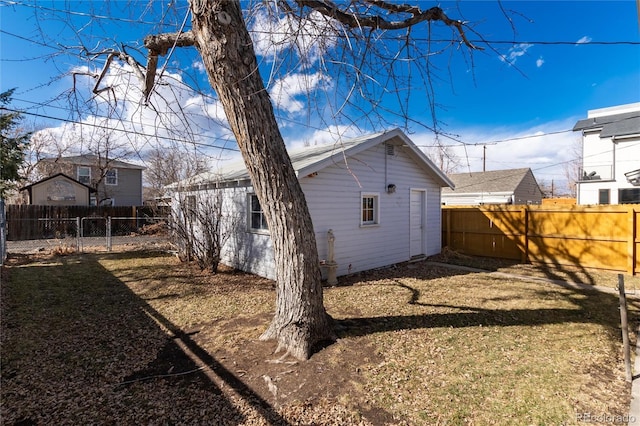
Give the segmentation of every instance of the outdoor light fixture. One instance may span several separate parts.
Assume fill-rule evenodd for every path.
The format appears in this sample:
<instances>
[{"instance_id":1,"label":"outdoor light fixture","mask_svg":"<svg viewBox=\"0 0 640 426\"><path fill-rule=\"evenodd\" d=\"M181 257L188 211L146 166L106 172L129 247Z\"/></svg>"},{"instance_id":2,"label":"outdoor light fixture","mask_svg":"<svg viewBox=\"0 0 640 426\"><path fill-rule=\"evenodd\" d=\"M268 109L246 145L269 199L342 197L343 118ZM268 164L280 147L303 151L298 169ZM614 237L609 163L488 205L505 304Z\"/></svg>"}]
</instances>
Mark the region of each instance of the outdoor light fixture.
<instances>
[{"instance_id":1,"label":"outdoor light fixture","mask_svg":"<svg viewBox=\"0 0 640 426\"><path fill-rule=\"evenodd\" d=\"M389 193L390 194L395 192L396 190L396 185L394 184L389 184L387 187L387 193Z\"/></svg>"}]
</instances>

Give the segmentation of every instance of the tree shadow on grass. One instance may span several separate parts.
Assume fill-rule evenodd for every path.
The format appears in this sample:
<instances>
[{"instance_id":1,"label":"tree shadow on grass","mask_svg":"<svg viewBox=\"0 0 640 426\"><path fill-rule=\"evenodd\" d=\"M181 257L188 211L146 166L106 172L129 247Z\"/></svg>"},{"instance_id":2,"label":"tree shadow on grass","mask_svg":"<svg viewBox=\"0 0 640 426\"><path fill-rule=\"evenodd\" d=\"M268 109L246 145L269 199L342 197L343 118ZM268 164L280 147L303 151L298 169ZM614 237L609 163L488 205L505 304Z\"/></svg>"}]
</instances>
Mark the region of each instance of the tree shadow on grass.
<instances>
[{"instance_id":1,"label":"tree shadow on grass","mask_svg":"<svg viewBox=\"0 0 640 426\"><path fill-rule=\"evenodd\" d=\"M385 284L397 287L408 292L407 304L426 308L445 309L450 312L437 312L411 315L356 317L336 320L337 331L340 338L361 336L381 332L434 328L456 328L482 326L535 326L568 323L597 323L611 329L619 328L619 316L615 315L619 308L619 301L616 295L609 293L604 293L588 288L583 289L562 287L555 288L551 285L535 290L535 294L541 298L560 298L570 303L572 307L564 308L497 309L459 304L437 304L420 301L423 297L421 290L406 283L402 280L408 277L421 279L420 272L404 268L400 270L390 270L375 277L385 279ZM518 296L509 296L486 299L486 301L507 303ZM634 309L640 308L640 301L628 298L628 305ZM462 275L475 274L469 270L461 270L456 273ZM451 271L447 271L447 276L452 276ZM423 279L434 278L430 276Z\"/></svg>"},{"instance_id":2,"label":"tree shadow on grass","mask_svg":"<svg viewBox=\"0 0 640 426\"><path fill-rule=\"evenodd\" d=\"M28 264L9 269L9 281L2 285L2 339L3 365L0 390L3 402L0 414L5 424L83 424L101 422L121 424L137 423L196 424L241 424L247 421L247 414L222 392L221 386L229 389L270 424L285 425L289 424L271 405L178 327L131 291L126 285L104 268L91 256L68 256L47 264Z\"/></svg>"}]
</instances>

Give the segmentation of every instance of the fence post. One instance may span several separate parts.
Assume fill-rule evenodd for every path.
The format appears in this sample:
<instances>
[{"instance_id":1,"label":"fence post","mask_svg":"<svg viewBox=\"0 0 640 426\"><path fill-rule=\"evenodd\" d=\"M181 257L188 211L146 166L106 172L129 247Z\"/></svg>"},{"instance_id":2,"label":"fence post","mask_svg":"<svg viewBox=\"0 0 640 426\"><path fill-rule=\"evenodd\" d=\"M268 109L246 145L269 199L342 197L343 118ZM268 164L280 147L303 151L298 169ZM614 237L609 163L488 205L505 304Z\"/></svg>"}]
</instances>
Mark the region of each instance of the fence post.
<instances>
[{"instance_id":1,"label":"fence post","mask_svg":"<svg viewBox=\"0 0 640 426\"><path fill-rule=\"evenodd\" d=\"M447 214L446 227L447 225L446 232L446 246L449 246L450 249L454 249L451 246L451 209L446 209Z\"/></svg>"},{"instance_id":2,"label":"fence post","mask_svg":"<svg viewBox=\"0 0 640 426\"><path fill-rule=\"evenodd\" d=\"M529 211L528 206L524 206L522 210L521 209L522 215L522 222L523 226L522 235L522 242L523 248L522 255L521 259L522 263L527 263L529 259L528 241L529 225Z\"/></svg>"},{"instance_id":3,"label":"fence post","mask_svg":"<svg viewBox=\"0 0 640 426\"><path fill-rule=\"evenodd\" d=\"M632 377L630 355L630 346L628 332L628 324L626 299L623 274L618 274L618 284L620 308L621 326L622 332L624 361L625 365L626 379L627 382L632 382Z\"/></svg>"},{"instance_id":4,"label":"fence post","mask_svg":"<svg viewBox=\"0 0 640 426\"><path fill-rule=\"evenodd\" d=\"M81 251L83 251L83 240L84 232L83 228L84 224L84 217L82 217L81 219L80 217L79 235L80 241Z\"/></svg>"},{"instance_id":5,"label":"fence post","mask_svg":"<svg viewBox=\"0 0 640 426\"><path fill-rule=\"evenodd\" d=\"M636 250L636 235L637 229L636 210L632 207L628 207L628 216L629 232L627 236L627 253L628 251L627 273L632 276L636 275L635 264L636 266L636 257L638 254Z\"/></svg>"},{"instance_id":6,"label":"fence post","mask_svg":"<svg viewBox=\"0 0 640 426\"><path fill-rule=\"evenodd\" d=\"M106 227L106 237L107 251L111 252L112 248L111 225L111 216L107 216Z\"/></svg>"},{"instance_id":7,"label":"fence post","mask_svg":"<svg viewBox=\"0 0 640 426\"><path fill-rule=\"evenodd\" d=\"M6 257L7 249L6 245L7 245L6 219L5 208L5 203L4 199L0 198L0 265L3 265Z\"/></svg>"},{"instance_id":8,"label":"fence post","mask_svg":"<svg viewBox=\"0 0 640 426\"><path fill-rule=\"evenodd\" d=\"M81 219L80 217L76 217L76 251L80 252L81 251L81 247L80 243L81 239Z\"/></svg>"}]
</instances>

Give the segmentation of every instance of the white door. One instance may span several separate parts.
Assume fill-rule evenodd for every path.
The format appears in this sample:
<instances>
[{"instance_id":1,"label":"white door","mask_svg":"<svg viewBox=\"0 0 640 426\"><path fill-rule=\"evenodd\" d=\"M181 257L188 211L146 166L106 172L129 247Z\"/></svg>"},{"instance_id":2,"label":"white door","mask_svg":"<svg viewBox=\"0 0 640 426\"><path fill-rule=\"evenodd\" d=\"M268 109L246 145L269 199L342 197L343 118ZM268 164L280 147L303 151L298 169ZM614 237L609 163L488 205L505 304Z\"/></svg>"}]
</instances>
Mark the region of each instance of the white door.
<instances>
[{"instance_id":1,"label":"white door","mask_svg":"<svg viewBox=\"0 0 640 426\"><path fill-rule=\"evenodd\" d=\"M425 209L425 190L411 190L410 199L410 257L424 255L425 229L425 225L424 227L425 217L424 213Z\"/></svg>"}]
</instances>

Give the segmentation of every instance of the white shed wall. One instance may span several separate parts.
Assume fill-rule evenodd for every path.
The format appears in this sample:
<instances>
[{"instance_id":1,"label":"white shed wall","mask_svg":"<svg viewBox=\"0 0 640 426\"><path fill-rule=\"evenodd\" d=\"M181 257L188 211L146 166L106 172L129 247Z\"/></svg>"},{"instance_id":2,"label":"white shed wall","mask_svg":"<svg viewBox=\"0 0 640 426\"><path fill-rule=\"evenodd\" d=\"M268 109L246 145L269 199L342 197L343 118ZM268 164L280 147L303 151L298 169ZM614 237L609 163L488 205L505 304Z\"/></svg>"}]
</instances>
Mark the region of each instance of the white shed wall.
<instances>
[{"instance_id":1,"label":"white shed wall","mask_svg":"<svg viewBox=\"0 0 640 426\"><path fill-rule=\"evenodd\" d=\"M335 260L338 264L338 276L389 265L410 260L410 237L409 233L410 195L411 189L425 190L424 255L438 254L441 249L441 228L440 187L427 171L421 169L409 155L409 149L397 146L393 156L387 156L383 143L355 156L323 169L313 176L301 177L300 181L311 213L320 259L326 261L328 254L327 231L332 228L335 236ZM227 229L232 226L235 230L223 246L222 263L249 272L275 280L273 247L268 233L250 232L247 225L247 195L253 192L251 186L227 188L189 193L198 196L216 191L223 191L223 213ZM361 226L361 196L362 192L379 194L379 225ZM396 185L396 191L390 194L385 191L390 183Z\"/></svg>"},{"instance_id":2,"label":"white shed wall","mask_svg":"<svg viewBox=\"0 0 640 426\"><path fill-rule=\"evenodd\" d=\"M332 228L335 236L335 260L338 264L338 276L410 260L409 216L410 189L426 189L425 255L440 253L441 247L441 227L440 188L409 156L404 148L396 147L394 156L386 156L385 146L381 144L343 162L323 169L316 176L301 178L301 185L306 195L314 226L320 259L327 259L327 231ZM379 225L360 226L362 192L379 194ZM390 194L385 191L389 184L396 184L396 191Z\"/></svg>"}]
</instances>

